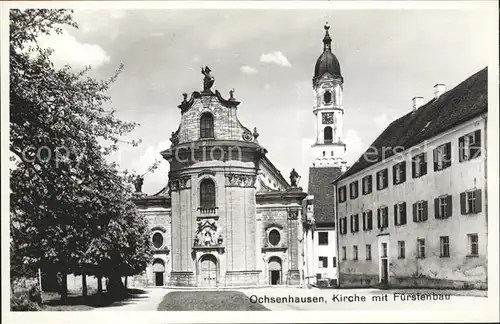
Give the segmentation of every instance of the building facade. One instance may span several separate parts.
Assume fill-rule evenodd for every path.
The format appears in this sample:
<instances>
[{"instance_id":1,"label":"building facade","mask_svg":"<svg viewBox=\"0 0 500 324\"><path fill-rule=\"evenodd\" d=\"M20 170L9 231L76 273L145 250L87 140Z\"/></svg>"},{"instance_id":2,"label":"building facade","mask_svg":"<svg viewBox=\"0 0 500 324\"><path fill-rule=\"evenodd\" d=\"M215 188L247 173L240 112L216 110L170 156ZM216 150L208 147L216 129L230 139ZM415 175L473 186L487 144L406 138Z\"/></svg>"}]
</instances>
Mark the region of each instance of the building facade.
<instances>
[{"instance_id":1,"label":"building facade","mask_svg":"<svg viewBox=\"0 0 500 324\"><path fill-rule=\"evenodd\" d=\"M417 97L413 99L413 110L389 125L351 168L334 182L337 195L339 266L340 287L366 287L370 286L417 287L487 288L487 197L486 167L487 91L487 67L449 91L444 92L444 85L435 85L435 97L423 106L423 98Z\"/></svg>"},{"instance_id":2,"label":"building facade","mask_svg":"<svg viewBox=\"0 0 500 324\"><path fill-rule=\"evenodd\" d=\"M308 196L304 203L304 214L308 217L304 219L304 242L305 265L304 274L307 283L314 285L321 285L336 286L338 281L335 222L335 192L331 183L346 170L347 162L343 159L346 148L343 138L343 119L344 111L342 102L343 80L338 59L333 53L331 45L332 40L329 34L329 26L325 24L325 35L323 39L323 51L317 60L314 68L313 83L314 102L312 111L315 117L315 126L316 139L312 147L312 166L309 170Z\"/></svg>"},{"instance_id":3,"label":"building facade","mask_svg":"<svg viewBox=\"0 0 500 324\"><path fill-rule=\"evenodd\" d=\"M160 193L150 196L138 193L136 203L139 209L150 221L154 254L151 265L143 275L135 278L135 282L145 285L199 286L203 287L269 285L297 285L301 283L302 247L302 212L301 203L306 194L296 186L295 175L291 174L291 185L266 156L266 150L256 141L259 135L256 129L252 132L241 124L237 117L238 103L232 90L228 99L223 98L219 92L210 90L215 80L207 67L201 70L205 77L203 91L194 91L190 97L185 94L179 106L181 117L179 128L171 135L172 146L160 153L170 164L168 187Z\"/></svg>"}]
</instances>

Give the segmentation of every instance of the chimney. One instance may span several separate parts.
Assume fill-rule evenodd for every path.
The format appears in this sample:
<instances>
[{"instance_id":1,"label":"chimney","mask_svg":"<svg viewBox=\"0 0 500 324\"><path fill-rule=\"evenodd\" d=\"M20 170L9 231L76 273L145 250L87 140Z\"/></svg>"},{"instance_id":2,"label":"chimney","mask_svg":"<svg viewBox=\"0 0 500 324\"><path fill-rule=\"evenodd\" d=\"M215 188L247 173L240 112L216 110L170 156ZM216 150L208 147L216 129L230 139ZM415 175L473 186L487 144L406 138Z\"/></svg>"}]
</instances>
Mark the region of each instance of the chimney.
<instances>
[{"instance_id":1,"label":"chimney","mask_svg":"<svg viewBox=\"0 0 500 324\"><path fill-rule=\"evenodd\" d=\"M437 99L446 91L446 87L445 84L437 84L435 85L434 86L434 98Z\"/></svg>"},{"instance_id":2,"label":"chimney","mask_svg":"<svg viewBox=\"0 0 500 324\"><path fill-rule=\"evenodd\" d=\"M423 105L423 102L424 98L422 97L415 97L412 99L413 103L413 111L415 111Z\"/></svg>"}]
</instances>

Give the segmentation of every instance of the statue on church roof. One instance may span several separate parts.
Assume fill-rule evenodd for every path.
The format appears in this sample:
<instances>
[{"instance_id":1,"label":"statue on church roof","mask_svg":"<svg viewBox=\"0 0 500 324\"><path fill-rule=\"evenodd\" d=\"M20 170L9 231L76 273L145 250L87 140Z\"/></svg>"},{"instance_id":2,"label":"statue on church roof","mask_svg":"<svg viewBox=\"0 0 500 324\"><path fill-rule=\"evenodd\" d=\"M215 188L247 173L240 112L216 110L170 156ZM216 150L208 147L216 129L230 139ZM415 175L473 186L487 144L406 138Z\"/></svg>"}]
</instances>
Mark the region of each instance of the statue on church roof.
<instances>
[{"instance_id":1,"label":"statue on church roof","mask_svg":"<svg viewBox=\"0 0 500 324\"><path fill-rule=\"evenodd\" d=\"M257 138L259 137L259 133L257 132L257 128L255 127L254 126L253 135L255 142L257 142Z\"/></svg>"},{"instance_id":2,"label":"statue on church roof","mask_svg":"<svg viewBox=\"0 0 500 324\"><path fill-rule=\"evenodd\" d=\"M300 179L300 175L298 174L294 168L293 169L290 174L290 179L291 187L297 187L298 180Z\"/></svg>"},{"instance_id":3,"label":"statue on church roof","mask_svg":"<svg viewBox=\"0 0 500 324\"><path fill-rule=\"evenodd\" d=\"M230 96L229 100L235 100L234 95L235 90L233 87L229 92Z\"/></svg>"},{"instance_id":4,"label":"statue on church roof","mask_svg":"<svg viewBox=\"0 0 500 324\"><path fill-rule=\"evenodd\" d=\"M144 180L144 178L143 177L138 175L134 181L135 191L137 193L142 193L142 188Z\"/></svg>"},{"instance_id":5,"label":"statue on church roof","mask_svg":"<svg viewBox=\"0 0 500 324\"><path fill-rule=\"evenodd\" d=\"M201 72L204 76L204 88L203 92L211 92L211 88L213 85L215 81L214 77L212 76L210 72L211 72L210 68L207 66L206 65L204 69L202 66Z\"/></svg>"}]
</instances>

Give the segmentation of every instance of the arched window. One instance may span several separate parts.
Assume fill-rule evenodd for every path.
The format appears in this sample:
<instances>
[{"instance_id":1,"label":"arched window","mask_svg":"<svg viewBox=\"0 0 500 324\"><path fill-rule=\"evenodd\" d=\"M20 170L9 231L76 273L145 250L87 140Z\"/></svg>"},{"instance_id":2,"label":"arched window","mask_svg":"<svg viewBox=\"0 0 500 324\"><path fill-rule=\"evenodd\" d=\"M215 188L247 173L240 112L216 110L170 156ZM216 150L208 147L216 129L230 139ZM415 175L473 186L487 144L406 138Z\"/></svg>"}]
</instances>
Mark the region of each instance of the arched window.
<instances>
[{"instance_id":1,"label":"arched window","mask_svg":"<svg viewBox=\"0 0 500 324\"><path fill-rule=\"evenodd\" d=\"M327 156L326 155L326 151L323 151L323 157Z\"/></svg>"},{"instance_id":2,"label":"arched window","mask_svg":"<svg viewBox=\"0 0 500 324\"><path fill-rule=\"evenodd\" d=\"M324 128L324 142L327 143L331 143L333 139L332 132L332 128L329 126L328 126Z\"/></svg>"},{"instance_id":3,"label":"arched window","mask_svg":"<svg viewBox=\"0 0 500 324\"><path fill-rule=\"evenodd\" d=\"M211 113L204 113L201 118L200 121L200 138L214 138L214 122L213 117Z\"/></svg>"},{"instance_id":4,"label":"arched window","mask_svg":"<svg viewBox=\"0 0 500 324\"><path fill-rule=\"evenodd\" d=\"M329 91L325 91L323 98L324 98L324 103L326 104L330 104L331 102L331 97L332 99L331 92Z\"/></svg>"},{"instance_id":5,"label":"arched window","mask_svg":"<svg viewBox=\"0 0 500 324\"><path fill-rule=\"evenodd\" d=\"M203 208L214 208L216 207L215 202L215 185L213 181L209 179L206 179L201 182L200 189L200 207Z\"/></svg>"},{"instance_id":6,"label":"arched window","mask_svg":"<svg viewBox=\"0 0 500 324\"><path fill-rule=\"evenodd\" d=\"M331 152L331 156L333 157L334 156L334 152L332 150Z\"/></svg>"}]
</instances>

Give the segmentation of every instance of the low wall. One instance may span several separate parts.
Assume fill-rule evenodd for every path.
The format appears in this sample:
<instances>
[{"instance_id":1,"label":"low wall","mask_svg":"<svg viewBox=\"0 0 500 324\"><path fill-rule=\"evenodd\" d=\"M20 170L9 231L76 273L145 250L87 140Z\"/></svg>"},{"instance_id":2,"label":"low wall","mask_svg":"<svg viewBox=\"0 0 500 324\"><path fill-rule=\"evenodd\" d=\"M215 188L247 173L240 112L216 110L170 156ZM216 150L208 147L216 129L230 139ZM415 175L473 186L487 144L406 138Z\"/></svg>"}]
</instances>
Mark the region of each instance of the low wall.
<instances>
[{"instance_id":1,"label":"low wall","mask_svg":"<svg viewBox=\"0 0 500 324\"><path fill-rule=\"evenodd\" d=\"M196 286L196 278L193 272L171 272L170 277L170 285L175 286L185 286L192 287Z\"/></svg>"}]
</instances>

